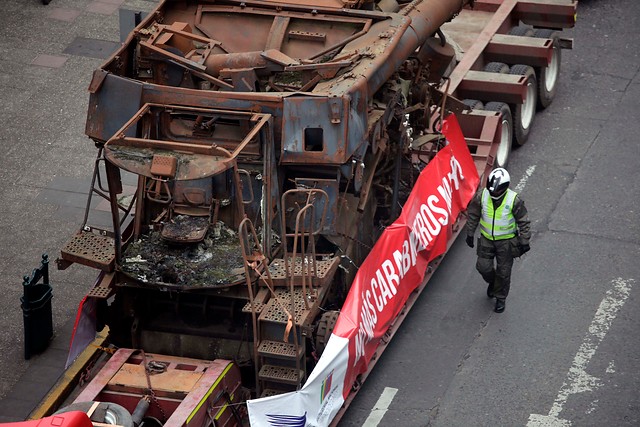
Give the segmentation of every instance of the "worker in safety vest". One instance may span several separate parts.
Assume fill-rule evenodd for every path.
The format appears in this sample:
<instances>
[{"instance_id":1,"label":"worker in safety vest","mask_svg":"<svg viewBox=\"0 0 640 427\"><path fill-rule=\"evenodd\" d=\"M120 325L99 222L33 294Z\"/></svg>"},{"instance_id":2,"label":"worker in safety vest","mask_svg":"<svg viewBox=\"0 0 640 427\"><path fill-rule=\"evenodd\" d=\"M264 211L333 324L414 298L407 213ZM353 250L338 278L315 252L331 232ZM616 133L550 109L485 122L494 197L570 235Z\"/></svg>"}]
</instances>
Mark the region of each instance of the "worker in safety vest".
<instances>
[{"instance_id":1,"label":"worker in safety vest","mask_svg":"<svg viewBox=\"0 0 640 427\"><path fill-rule=\"evenodd\" d=\"M496 298L494 312L501 313L505 308L505 301L509 292L513 259L522 255L530 250L529 240L531 236L530 223L524 202L515 191L509 190L510 178L509 173L503 167L492 170L487 180L486 188L482 188L475 194L468 207L468 220L466 226L467 237L466 242L469 247L474 248L474 236L476 228L480 224L480 236L478 240L476 268L488 284L487 293L488 298Z\"/></svg>"}]
</instances>

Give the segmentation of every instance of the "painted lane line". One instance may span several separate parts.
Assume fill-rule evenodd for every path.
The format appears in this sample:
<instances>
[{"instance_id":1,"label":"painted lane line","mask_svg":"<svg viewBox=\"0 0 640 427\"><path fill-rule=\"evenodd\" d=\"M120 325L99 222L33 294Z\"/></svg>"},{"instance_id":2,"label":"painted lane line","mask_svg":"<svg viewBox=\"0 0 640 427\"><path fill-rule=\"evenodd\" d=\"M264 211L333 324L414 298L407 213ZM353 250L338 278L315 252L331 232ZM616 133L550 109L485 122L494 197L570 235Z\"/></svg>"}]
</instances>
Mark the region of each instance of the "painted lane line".
<instances>
[{"instance_id":1,"label":"painted lane line","mask_svg":"<svg viewBox=\"0 0 640 427\"><path fill-rule=\"evenodd\" d=\"M597 311L586 335L575 357L572 365L548 415L531 414L526 427L550 427L571 426L571 421L558 418L570 395L592 391L603 384L601 380L587 373L586 368L591 359L595 354L598 347L604 338L620 310L629 296L632 287L635 280L618 278L612 281L613 287L608 290Z\"/></svg>"},{"instance_id":2,"label":"painted lane line","mask_svg":"<svg viewBox=\"0 0 640 427\"><path fill-rule=\"evenodd\" d=\"M398 389L389 387L385 387L379 398L367 419L366 419L362 427L374 427L378 426L388 409Z\"/></svg>"},{"instance_id":3,"label":"painted lane line","mask_svg":"<svg viewBox=\"0 0 640 427\"><path fill-rule=\"evenodd\" d=\"M521 192L524 188L529 179L532 175L536 169L536 165L531 165L525 172L525 174L516 186L515 189L516 192Z\"/></svg>"}]
</instances>

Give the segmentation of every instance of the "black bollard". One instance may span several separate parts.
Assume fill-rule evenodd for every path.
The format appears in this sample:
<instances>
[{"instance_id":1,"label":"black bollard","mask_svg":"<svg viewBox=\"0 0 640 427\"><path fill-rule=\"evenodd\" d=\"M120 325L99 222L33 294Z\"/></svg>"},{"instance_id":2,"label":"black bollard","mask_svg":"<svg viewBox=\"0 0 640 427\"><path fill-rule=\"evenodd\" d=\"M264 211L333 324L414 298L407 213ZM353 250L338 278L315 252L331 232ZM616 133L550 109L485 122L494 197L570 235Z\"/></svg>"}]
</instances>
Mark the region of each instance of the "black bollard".
<instances>
[{"instance_id":1,"label":"black bollard","mask_svg":"<svg viewBox=\"0 0 640 427\"><path fill-rule=\"evenodd\" d=\"M48 264L48 256L43 253L41 264L39 268L33 270L31 276L23 276L23 295L20 299L23 312L24 328L24 341L25 359L30 359L31 355L44 351L48 346L53 336L52 307L51 303L52 297L52 288L49 283ZM38 283L41 279L43 283Z\"/></svg>"}]
</instances>

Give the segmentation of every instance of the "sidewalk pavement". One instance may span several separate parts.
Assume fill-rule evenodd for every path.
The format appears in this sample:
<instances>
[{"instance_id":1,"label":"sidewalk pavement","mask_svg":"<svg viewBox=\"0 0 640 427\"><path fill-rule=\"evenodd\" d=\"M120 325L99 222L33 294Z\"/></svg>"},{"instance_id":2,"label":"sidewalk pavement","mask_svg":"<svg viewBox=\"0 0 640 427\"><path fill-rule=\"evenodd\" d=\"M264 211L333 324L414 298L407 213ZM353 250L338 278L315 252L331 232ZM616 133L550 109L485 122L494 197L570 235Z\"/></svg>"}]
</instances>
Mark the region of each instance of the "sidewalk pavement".
<instances>
[{"instance_id":1,"label":"sidewalk pavement","mask_svg":"<svg viewBox=\"0 0 640 427\"><path fill-rule=\"evenodd\" d=\"M53 0L46 6L39 0L2 0L0 7L0 110L2 120L0 128L0 333L0 422L23 421L45 395L62 373L78 304L94 283L96 272L88 268L75 265L64 271L56 271L55 262L61 248L82 223L96 151L93 143L84 133L89 94L87 90L93 71L118 47L120 22L137 11L147 12L156 6L156 0ZM52 307L55 337L46 352L24 360L23 314L20 304L22 278L38 267L43 253L48 253L50 261L50 283L53 288Z\"/></svg>"}]
</instances>

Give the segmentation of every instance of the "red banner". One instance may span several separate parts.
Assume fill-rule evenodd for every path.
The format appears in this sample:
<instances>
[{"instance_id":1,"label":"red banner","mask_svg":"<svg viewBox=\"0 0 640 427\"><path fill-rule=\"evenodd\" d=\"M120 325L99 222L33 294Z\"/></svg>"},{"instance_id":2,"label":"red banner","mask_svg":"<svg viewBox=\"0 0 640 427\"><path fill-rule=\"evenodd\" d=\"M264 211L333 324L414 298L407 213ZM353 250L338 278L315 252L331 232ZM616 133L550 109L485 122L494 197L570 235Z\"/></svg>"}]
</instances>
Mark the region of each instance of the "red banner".
<instances>
[{"instance_id":1,"label":"red banner","mask_svg":"<svg viewBox=\"0 0 640 427\"><path fill-rule=\"evenodd\" d=\"M357 375L366 372L370 360L381 339L402 309L412 291L421 284L429 262L446 251L448 241L452 236L452 227L461 211L465 209L477 188L479 176L455 116L451 115L444 123L443 132L448 142L428 164L421 173L398 219L385 230L358 271L339 317L333 333L349 340L349 361L342 394L346 398Z\"/></svg>"},{"instance_id":2,"label":"red banner","mask_svg":"<svg viewBox=\"0 0 640 427\"><path fill-rule=\"evenodd\" d=\"M65 369L69 367L75 360L96 337L97 311L97 302L96 298L85 296L81 301L78 308L77 314L72 333L69 351L65 365ZM101 272L97 278L94 287L102 280L105 272Z\"/></svg>"}]
</instances>

